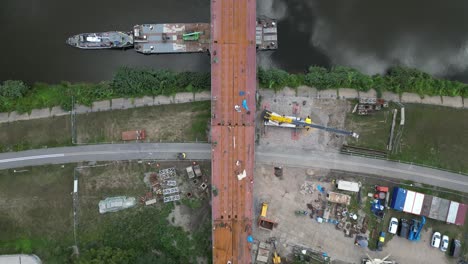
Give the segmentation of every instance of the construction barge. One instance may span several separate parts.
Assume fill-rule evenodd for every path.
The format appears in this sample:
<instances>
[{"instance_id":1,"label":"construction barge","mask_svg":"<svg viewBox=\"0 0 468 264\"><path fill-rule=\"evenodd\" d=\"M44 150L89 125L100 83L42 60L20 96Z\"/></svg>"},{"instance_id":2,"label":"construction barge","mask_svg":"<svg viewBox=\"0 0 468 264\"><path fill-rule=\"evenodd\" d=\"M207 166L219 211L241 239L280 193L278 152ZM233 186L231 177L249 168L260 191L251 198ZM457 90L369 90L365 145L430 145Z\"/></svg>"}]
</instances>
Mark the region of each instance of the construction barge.
<instances>
[{"instance_id":1,"label":"construction barge","mask_svg":"<svg viewBox=\"0 0 468 264\"><path fill-rule=\"evenodd\" d=\"M71 46L82 49L123 49L132 47L138 52L144 54L196 53L210 52L211 34L211 25L208 23L166 23L164 24L147 24L135 25L132 31L126 33L121 31L113 31L97 33L84 33L75 35L67 39L66 43ZM277 24L276 20L265 18L256 20L255 35L256 50L274 50L278 48L277 35Z\"/></svg>"}]
</instances>

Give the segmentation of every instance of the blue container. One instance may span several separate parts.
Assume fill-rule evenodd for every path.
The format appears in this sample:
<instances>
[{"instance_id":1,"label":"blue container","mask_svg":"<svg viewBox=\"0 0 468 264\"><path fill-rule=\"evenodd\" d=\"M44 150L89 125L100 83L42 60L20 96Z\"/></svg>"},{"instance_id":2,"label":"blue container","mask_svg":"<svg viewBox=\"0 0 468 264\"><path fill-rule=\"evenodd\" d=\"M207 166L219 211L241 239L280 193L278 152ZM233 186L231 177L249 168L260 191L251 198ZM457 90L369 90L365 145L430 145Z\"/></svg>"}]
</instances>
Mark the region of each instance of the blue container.
<instances>
[{"instance_id":1,"label":"blue container","mask_svg":"<svg viewBox=\"0 0 468 264\"><path fill-rule=\"evenodd\" d=\"M407 194L408 191L405 189L397 187L394 187L392 195L392 197L390 205L391 208L398 211L403 211L404 206Z\"/></svg>"}]
</instances>

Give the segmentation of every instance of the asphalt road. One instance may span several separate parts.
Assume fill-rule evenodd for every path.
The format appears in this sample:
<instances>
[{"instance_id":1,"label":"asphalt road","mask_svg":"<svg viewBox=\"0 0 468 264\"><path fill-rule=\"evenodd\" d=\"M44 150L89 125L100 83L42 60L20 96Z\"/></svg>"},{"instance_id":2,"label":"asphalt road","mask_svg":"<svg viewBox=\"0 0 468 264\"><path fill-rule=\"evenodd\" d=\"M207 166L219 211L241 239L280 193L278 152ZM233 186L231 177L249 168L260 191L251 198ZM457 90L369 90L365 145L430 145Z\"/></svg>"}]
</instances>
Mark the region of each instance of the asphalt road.
<instances>
[{"instance_id":1,"label":"asphalt road","mask_svg":"<svg viewBox=\"0 0 468 264\"><path fill-rule=\"evenodd\" d=\"M259 163L288 166L311 167L323 168L384 176L398 179L402 179L464 192L468 189L468 176L406 164L338 154L336 153L301 150L292 150L264 147L257 147L256 152L256 162ZM92 145L58 148L41 149L19 152L0 153L0 169L6 169L49 164L58 164L91 161L130 160L146 160L150 159L161 160L175 160L178 152L186 152L189 159L200 160L211 159L210 144L182 143L131 143L129 144L114 144Z\"/></svg>"}]
</instances>

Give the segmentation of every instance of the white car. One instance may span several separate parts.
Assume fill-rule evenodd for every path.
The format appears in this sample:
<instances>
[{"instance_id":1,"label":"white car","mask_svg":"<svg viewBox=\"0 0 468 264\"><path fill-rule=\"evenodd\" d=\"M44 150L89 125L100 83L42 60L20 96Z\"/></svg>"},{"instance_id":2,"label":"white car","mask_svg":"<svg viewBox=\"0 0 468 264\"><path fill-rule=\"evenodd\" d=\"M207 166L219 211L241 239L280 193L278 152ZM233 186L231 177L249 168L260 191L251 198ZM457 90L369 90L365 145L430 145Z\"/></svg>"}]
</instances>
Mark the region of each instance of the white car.
<instances>
[{"instance_id":1,"label":"white car","mask_svg":"<svg viewBox=\"0 0 468 264\"><path fill-rule=\"evenodd\" d=\"M394 217L393 216L390 220L389 229L388 227L388 232L392 234L396 234L398 229L398 219Z\"/></svg>"},{"instance_id":2,"label":"white car","mask_svg":"<svg viewBox=\"0 0 468 264\"><path fill-rule=\"evenodd\" d=\"M443 235L440 247L440 250L444 252L447 251L449 244L449 237L447 235Z\"/></svg>"},{"instance_id":3,"label":"white car","mask_svg":"<svg viewBox=\"0 0 468 264\"><path fill-rule=\"evenodd\" d=\"M441 234L439 232L435 232L432 237L431 244L432 247L439 248L441 240Z\"/></svg>"}]
</instances>

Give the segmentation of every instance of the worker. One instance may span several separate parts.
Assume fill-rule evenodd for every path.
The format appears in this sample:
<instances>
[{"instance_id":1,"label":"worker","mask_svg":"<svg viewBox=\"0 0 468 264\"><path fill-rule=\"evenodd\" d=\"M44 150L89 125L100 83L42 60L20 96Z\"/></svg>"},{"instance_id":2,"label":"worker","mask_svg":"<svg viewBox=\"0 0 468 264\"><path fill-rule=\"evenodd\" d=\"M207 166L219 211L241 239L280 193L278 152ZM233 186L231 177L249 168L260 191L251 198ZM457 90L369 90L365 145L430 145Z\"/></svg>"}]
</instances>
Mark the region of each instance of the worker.
<instances>
[{"instance_id":1,"label":"worker","mask_svg":"<svg viewBox=\"0 0 468 264\"><path fill-rule=\"evenodd\" d=\"M305 118L305 123L310 124L312 123L310 116L307 116L306 120Z\"/></svg>"}]
</instances>

